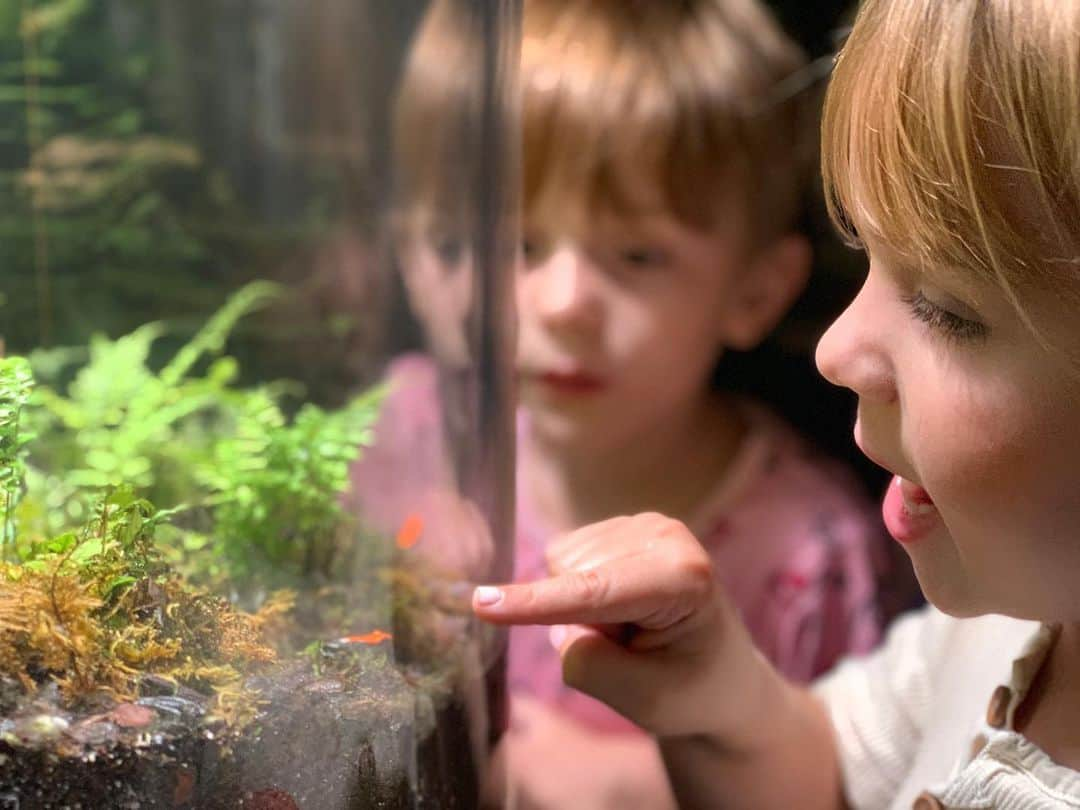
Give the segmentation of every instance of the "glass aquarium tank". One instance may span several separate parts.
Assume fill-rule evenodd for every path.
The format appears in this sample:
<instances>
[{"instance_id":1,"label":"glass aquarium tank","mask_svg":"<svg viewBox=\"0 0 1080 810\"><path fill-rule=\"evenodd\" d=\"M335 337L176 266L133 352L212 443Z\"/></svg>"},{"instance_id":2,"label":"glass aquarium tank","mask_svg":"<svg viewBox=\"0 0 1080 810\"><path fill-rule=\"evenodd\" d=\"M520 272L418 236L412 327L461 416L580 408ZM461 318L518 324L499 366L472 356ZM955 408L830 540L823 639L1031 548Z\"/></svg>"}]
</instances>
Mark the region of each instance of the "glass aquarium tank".
<instances>
[{"instance_id":1,"label":"glass aquarium tank","mask_svg":"<svg viewBox=\"0 0 1080 810\"><path fill-rule=\"evenodd\" d=\"M473 620L468 604L474 584L511 577L513 520L512 285L518 178L515 90L519 8L509 0L0 0L0 808L231 808L345 810L364 808L475 808L490 800L489 755L505 724L504 635Z\"/></svg>"}]
</instances>

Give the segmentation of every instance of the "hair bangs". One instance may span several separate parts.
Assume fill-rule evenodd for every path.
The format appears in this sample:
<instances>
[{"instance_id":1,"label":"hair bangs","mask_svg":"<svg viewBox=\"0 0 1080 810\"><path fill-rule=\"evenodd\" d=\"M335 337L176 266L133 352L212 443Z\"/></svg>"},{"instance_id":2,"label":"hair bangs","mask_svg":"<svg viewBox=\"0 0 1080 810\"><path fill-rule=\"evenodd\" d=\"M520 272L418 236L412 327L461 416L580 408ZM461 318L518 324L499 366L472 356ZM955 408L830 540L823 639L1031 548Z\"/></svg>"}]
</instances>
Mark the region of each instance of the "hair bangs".
<instances>
[{"instance_id":1,"label":"hair bangs","mask_svg":"<svg viewBox=\"0 0 1080 810\"><path fill-rule=\"evenodd\" d=\"M551 222L601 209L628 216L643 215L653 210L681 211L686 207L681 198L693 196L682 189L669 163L684 114L660 66L612 33L589 23L588 13L561 18L555 30L524 39L522 57L524 157L523 186L526 214ZM701 205L685 212L685 218L703 227L709 220ZM707 180L697 181L705 189Z\"/></svg>"},{"instance_id":2,"label":"hair bangs","mask_svg":"<svg viewBox=\"0 0 1080 810\"><path fill-rule=\"evenodd\" d=\"M822 166L827 202L835 224L851 244L861 245L861 235L872 236L915 263L921 272L992 283L1003 290L1026 322L1020 291L1059 279L1060 264L1075 252L1077 220L1076 95L1065 101L1066 88L1045 87L1046 82L1061 82L1062 65L1048 64L1055 49L1046 37L1051 6L1040 16L1010 0L986 3L909 0L899 3L868 0L860 10L853 32L840 54L826 100L822 134ZM1055 105L1071 110L1070 120L1053 112ZM1074 39L1078 4L1070 4ZM1075 62L1070 85L1077 89ZM1075 60L1076 45L1065 46Z\"/></svg>"},{"instance_id":3,"label":"hair bangs","mask_svg":"<svg viewBox=\"0 0 1080 810\"><path fill-rule=\"evenodd\" d=\"M638 2L630 14L614 0L551 4L538 0L527 5L522 51L524 194L525 214L550 222L585 216L598 209L631 216L660 212L671 213L688 226L708 230L730 215L732 200L717 189L747 196L766 186L772 191L771 207L790 228L789 210L798 209L798 146L789 135L784 151L763 160L755 150L768 140L759 133L776 120L755 119L754 108L780 78L798 69L803 56L777 34L775 43L757 30L771 31L762 20L738 20L736 11L724 11L732 18L714 19L723 7L703 4L700 19L678 4ZM767 172L771 162L782 164L789 174L783 181L754 182L755 175ZM752 27L760 45L755 51L743 29ZM785 188L792 187L791 199L777 200ZM757 225L769 219L749 215Z\"/></svg>"},{"instance_id":4,"label":"hair bangs","mask_svg":"<svg viewBox=\"0 0 1080 810\"><path fill-rule=\"evenodd\" d=\"M950 5L955 15L974 5L915 2L905 3L868 3L862 8L850 38L838 58L824 111L822 167L826 197L833 220L849 243L860 246L863 235L878 239L924 267L985 269L989 266L977 249L979 228L964 192L971 167L971 145L966 135L970 111L964 99L970 41L964 35L972 20L955 19L947 37L940 36L945 13L939 6Z\"/></svg>"}]
</instances>

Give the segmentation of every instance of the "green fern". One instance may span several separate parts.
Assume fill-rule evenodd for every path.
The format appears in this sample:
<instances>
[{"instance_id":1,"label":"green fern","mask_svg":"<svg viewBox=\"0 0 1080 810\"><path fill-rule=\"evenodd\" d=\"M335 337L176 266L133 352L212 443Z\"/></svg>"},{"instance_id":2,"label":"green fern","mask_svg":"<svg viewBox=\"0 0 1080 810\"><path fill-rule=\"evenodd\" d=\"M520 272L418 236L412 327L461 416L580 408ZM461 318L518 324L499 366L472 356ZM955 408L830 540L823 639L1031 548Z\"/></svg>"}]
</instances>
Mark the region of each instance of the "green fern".
<instances>
[{"instance_id":1,"label":"green fern","mask_svg":"<svg viewBox=\"0 0 1080 810\"><path fill-rule=\"evenodd\" d=\"M24 417L37 434L29 468L19 467L19 481L27 480L31 497L19 508L23 526L18 557L30 560L42 542L49 543L89 518L100 492L129 486L138 497L174 510L185 506L189 513L176 525L161 527L168 561L205 582L230 581L235 591L250 593L278 585L301 586L306 582L340 579L353 542L354 528L340 502L349 485L349 470L371 438L384 391L376 388L333 413L307 403L289 420L281 402L290 387L283 383L246 390L233 385L239 373L234 359L222 355L229 334L239 319L277 297L278 287L258 282L239 291L159 372L150 367L151 349L165 327L152 322L114 341L98 335L90 345L87 363L79 369L65 392L57 385L39 385ZM52 353L42 370L57 380L63 369Z\"/></svg>"},{"instance_id":2,"label":"green fern","mask_svg":"<svg viewBox=\"0 0 1080 810\"><path fill-rule=\"evenodd\" d=\"M310 579L333 580L347 551L353 527L341 504L341 496L348 488L350 467L359 457L362 447L369 445L384 393L381 388L365 393L338 412L328 412L310 404L303 406L289 425L275 400L264 392L251 394L233 436L216 444L214 474L207 482L214 492L215 544L237 578L287 584Z\"/></svg>"},{"instance_id":3,"label":"green fern","mask_svg":"<svg viewBox=\"0 0 1080 810\"><path fill-rule=\"evenodd\" d=\"M25 428L24 413L33 389L33 378L29 363L22 357L0 358L0 518L0 543L5 561L10 558L15 539L15 512L25 488L27 446L32 435Z\"/></svg>"},{"instance_id":4,"label":"green fern","mask_svg":"<svg viewBox=\"0 0 1080 810\"><path fill-rule=\"evenodd\" d=\"M190 496L193 483L191 471L207 460L210 439L217 423L227 418L235 397L229 387L238 374L234 359L221 356L227 336L239 319L269 303L278 293L277 285L261 282L242 288L159 373L148 367L152 346L165 330L161 324L150 323L114 341L98 335L91 342L88 365L79 370L65 395L44 384L37 393L36 429L42 437L34 455L43 469L62 470L65 485L77 489L100 489L123 481L138 487L157 503L175 503ZM214 358L203 375L192 373L198 362L208 357Z\"/></svg>"}]
</instances>

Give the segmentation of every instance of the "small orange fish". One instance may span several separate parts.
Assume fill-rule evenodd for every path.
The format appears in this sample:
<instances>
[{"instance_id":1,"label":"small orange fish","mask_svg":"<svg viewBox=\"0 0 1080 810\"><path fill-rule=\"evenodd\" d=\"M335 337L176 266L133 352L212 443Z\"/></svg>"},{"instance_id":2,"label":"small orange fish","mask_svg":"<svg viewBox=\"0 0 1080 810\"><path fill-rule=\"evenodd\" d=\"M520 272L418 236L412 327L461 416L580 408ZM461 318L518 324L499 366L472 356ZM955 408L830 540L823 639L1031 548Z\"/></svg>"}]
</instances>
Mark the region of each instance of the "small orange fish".
<instances>
[{"instance_id":1,"label":"small orange fish","mask_svg":"<svg viewBox=\"0 0 1080 810\"><path fill-rule=\"evenodd\" d=\"M412 514L406 518L398 532L396 538L396 544L399 549L407 550L415 546L422 534L424 527L423 519L417 514Z\"/></svg>"},{"instance_id":2,"label":"small orange fish","mask_svg":"<svg viewBox=\"0 0 1080 810\"><path fill-rule=\"evenodd\" d=\"M337 639L337 643L342 644L354 644L377 645L386 640L393 638L392 634L379 629L377 629L366 634L352 635L347 636Z\"/></svg>"}]
</instances>

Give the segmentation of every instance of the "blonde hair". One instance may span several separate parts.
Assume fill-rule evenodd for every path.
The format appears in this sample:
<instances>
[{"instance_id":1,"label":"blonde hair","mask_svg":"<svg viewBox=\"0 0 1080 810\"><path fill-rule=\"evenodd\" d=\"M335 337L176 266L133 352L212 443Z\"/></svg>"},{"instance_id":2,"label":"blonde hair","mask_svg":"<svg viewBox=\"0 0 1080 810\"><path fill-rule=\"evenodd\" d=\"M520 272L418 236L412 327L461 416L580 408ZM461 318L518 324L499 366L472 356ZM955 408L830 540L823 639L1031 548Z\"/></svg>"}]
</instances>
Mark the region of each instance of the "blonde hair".
<instances>
[{"instance_id":1,"label":"blonde hair","mask_svg":"<svg viewBox=\"0 0 1080 810\"><path fill-rule=\"evenodd\" d=\"M918 264L921 270L994 283L1007 294L1023 321L1038 335L1023 304L1024 290L1036 286L1080 297L1080 285L1075 284L1080 240L1080 0L865 0L837 63L824 112L822 169L830 214L847 239L859 243L856 224Z\"/></svg>"},{"instance_id":2,"label":"blonde hair","mask_svg":"<svg viewBox=\"0 0 1080 810\"><path fill-rule=\"evenodd\" d=\"M798 99L774 97L779 84L806 64L804 55L756 0L524 0L521 69L523 132L523 189L526 214L550 221L573 211L582 216L601 205L629 215L655 206L698 229L711 229L730 214L731 192L741 195L748 227L766 240L792 227L800 210L814 152L814 122ZM653 192L644 199L633 179Z\"/></svg>"}]
</instances>

